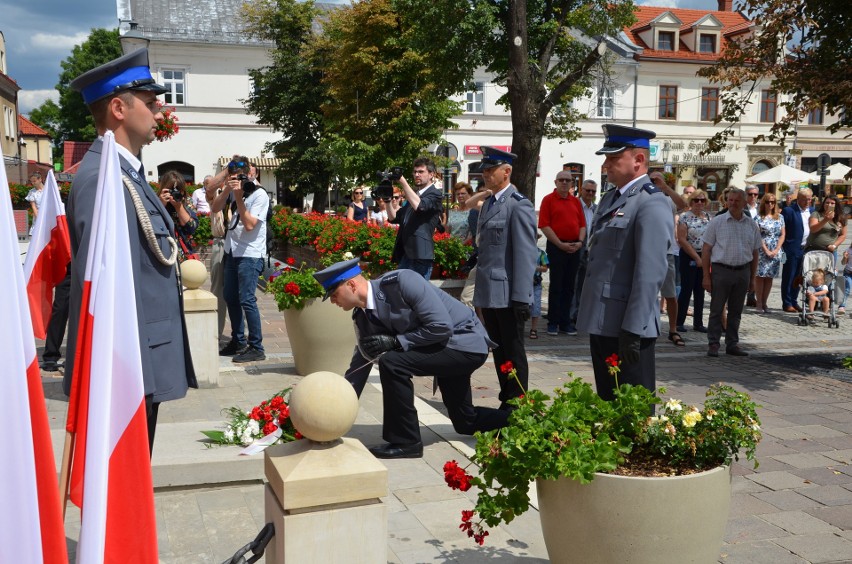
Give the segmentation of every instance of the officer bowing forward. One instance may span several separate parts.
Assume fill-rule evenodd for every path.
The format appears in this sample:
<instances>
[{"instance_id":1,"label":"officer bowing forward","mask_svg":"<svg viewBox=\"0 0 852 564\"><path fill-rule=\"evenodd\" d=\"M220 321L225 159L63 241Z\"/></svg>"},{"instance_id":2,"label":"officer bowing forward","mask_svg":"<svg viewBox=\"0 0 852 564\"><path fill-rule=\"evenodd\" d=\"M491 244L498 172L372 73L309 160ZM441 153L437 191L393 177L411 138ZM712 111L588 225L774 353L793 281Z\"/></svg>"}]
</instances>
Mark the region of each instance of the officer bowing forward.
<instances>
[{"instance_id":1,"label":"officer bowing forward","mask_svg":"<svg viewBox=\"0 0 852 564\"><path fill-rule=\"evenodd\" d=\"M422 458L423 448L414 401L413 376L435 376L455 431L466 435L499 428L506 424L507 412L490 408L473 406L470 383L471 374L485 362L492 343L472 310L431 284L413 270L393 270L374 280L365 280L358 265L359 259L337 263L313 275L327 291L324 298L347 311L352 310L358 343L345 377L351 382L360 398L368 377L372 360L378 363L383 392L384 421L383 437L387 444L369 449L378 458Z\"/></svg>"},{"instance_id":2,"label":"officer bowing forward","mask_svg":"<svg viewBox=\"0 0 852 564\"><path fill-rule=\"evenodd\" d=\"M597 391L603 399L612 400L616 381L609 373L606 359L616 353L622 363L618 383L629 383L655 390L655 369L654 346L659 333L659 309L657 297L666 277L668 268L667 253L673 230L672 213L668 198L652 184L647 174L649 158L649 140L655 136L655 132L610 124L602 126L607 140L597 154L606 156L604 166L608 181L617 187L602 197L593 219L586 276L578 314L578 328L590 334L590 346Z\"/></svg>"}]
</instances>

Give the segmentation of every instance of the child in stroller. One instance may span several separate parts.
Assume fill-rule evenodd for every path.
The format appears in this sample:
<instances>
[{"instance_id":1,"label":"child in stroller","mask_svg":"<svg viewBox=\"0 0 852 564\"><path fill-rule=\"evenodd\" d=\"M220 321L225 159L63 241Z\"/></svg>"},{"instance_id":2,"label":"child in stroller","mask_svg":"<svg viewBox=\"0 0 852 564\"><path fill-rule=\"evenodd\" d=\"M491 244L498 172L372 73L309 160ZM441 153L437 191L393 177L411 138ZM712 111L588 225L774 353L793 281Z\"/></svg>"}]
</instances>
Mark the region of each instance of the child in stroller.
<instances>
[{"instance_id":1,"label":"child in stroller","mask_svg":"<svg viewBox=\"0 0 852 564\"><path fill-rule=\"evenodd\" d=\"M808 300L808 311L812 312L816 311L816 305L818 301L821 305L824 316L828 316L830 306L829 289L827 284L825 284L825 272L821 269L816 269L813 272L806 286L806 296ZM807 318L810 322L814 319L813 313L808 313Z\"/></svg>"}]
</instances>

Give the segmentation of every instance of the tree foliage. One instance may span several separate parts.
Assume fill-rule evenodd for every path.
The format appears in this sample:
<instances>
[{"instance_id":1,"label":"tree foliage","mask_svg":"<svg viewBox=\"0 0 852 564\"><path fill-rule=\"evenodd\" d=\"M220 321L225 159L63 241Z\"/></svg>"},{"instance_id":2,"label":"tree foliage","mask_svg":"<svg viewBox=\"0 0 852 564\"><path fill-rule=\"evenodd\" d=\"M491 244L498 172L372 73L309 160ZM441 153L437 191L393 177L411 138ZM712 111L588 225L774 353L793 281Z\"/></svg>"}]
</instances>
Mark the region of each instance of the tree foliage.
<instances>
[{"instance_id":1,"label":"tree foliage","mask_svg":"<svg viewBox=\"0 0 852 564\"><path fill-rule=\"evenodd\" d=\"M576 122L581 115L570 106L571 101L586 93L597 77L606 73L603 37L617 34L634 19L632 0L473 0L465 3L452 0L364 0L333 10L320 19L311 2L302 5L290 0L256 0L246 9L252 34L275 42L272 65L252 73L259 90L249 100L249 110L285 135L275 146L281 149L294 146L299 138L310 139L339 175L362 179L373 171L393 164L406 165L430 143L439 142L463 107L452 99L468 90L476 69L485 67L508 92L499 100L512 111L513 149L518 155L512 181L525 193L532 196L541 141L544 135L570 140L577 138ZM314 33L306 19L310 12L320 33Z\"/></svg>"},{"instance_id":2,"label":"tree foliage","mask_svg":"<svg viewBox=\"0 0 852 564\"><path fill-rule=\"evenodd\" d=\"M718 150L733 133L733 126L740 121L748 106L756 99L755 92L767 88L785 96L779 96L779 106L785 110L772 127L768 139L783 140L794 131L798 122L803 121L811 110L823 108L828 116L839 116L837 120L832 119L827 129L833 133L852 125L852 114L844 110L852 107L852 75L848 72L852 61L852 13L844 0L739 0L736 8L758 24L756 31L730 42L717 65L703 68L697 74L721 85L722 111L715 122L728 126L710 140L709 151Z\"/></svg>"},{"instance_id":3,"label":"tree foliage","mask_svg":"<svg viewBox=\"0 0 852 564\"><path fill-rule=\"evenodd\" d=\"M111 30L101 29L92 29L88 38L81 45L75 45L69 57L61 62L62 69L56 89L59 93L59 105L49 100L31 112L31 118L33 122L51 132L56 149L60 150L61 145L65 140L93 141L97 135L92 117L84 103L81 95L70 88L71 81L85 72L108 62L122 55L118 29Z\"/></svg>"}]
</instances>

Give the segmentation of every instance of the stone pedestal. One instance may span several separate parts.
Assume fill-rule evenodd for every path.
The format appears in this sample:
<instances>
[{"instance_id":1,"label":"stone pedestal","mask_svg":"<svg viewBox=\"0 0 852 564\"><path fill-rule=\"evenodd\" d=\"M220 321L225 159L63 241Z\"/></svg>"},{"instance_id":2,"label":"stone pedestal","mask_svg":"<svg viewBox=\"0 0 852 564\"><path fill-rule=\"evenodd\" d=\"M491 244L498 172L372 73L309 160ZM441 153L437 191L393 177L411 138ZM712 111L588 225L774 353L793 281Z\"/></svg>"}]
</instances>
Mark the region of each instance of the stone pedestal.
<instances>
[{"instance_id":1,"label":"stone pedestal","mask_svg":"<svg viewBox=\"0 0 852 564\"><path fill-rule=\"evenodd\" d=\"M184 290L184 308L190 349L197 380L200 387L214 387L218 386L219 366L218 316L217 311L218 302L215 295L205 290L198 289Z\"/></svg>"},{"instance_id":2,"label":"stone pedestal","mask_svg":"<svg viewBox=\"0 0 852 564\"><path fill-rule=\"evenodd\" d=\"M387 495L387 469L357 440L345 437L329 443L318 443L302 440L271 447L265 451L265 471L268 482L265 494L266 521L275 523L275 535L266 552L266 563L274 564L386 563L387 559L387 508L379 499Z\"/></svg>"}]
</instances>

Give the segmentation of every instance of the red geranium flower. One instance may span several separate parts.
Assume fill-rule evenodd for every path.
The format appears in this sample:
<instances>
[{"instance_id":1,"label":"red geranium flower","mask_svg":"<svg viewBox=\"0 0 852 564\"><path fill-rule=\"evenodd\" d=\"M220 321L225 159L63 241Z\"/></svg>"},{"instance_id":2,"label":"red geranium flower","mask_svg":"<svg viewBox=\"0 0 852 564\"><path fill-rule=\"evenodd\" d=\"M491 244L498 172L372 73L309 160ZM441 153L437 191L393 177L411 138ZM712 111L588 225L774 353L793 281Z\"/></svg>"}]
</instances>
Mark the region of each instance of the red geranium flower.
<instances>
[{"instance_id":1,"label":"red geranium flower","mask_svg":"<svg viewBox=\"0 0 852 564\"><path fill-rule=\"evenodd\" d=\"M296 262L294 258L293 257L289 257L284 261L289 265L295 265Z\"/></svg>"},{"instance_id":2,"label":"red geranium flower","mask_svg":"<svg viewBox=\"0 0 852 564\"><path fill-rule=\"evenodd\" d=\"M511 361L507 361L500 366L501 373L505 374L509 374L513 369L513 364Z\"/></svg>"}]
</instances>

